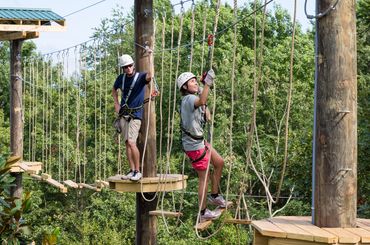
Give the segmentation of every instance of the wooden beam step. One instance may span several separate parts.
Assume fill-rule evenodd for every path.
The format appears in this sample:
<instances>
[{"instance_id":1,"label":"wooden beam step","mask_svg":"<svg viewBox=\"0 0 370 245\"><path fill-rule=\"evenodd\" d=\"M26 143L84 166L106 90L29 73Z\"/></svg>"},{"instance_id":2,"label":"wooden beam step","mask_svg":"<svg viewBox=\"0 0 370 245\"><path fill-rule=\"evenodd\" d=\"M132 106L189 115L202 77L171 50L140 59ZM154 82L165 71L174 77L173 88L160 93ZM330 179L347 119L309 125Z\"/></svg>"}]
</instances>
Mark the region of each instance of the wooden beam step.
<instances>
[{"instance_id":1,"label":"wooden beam step","mask_svg":"<svg viewBox=\"0 0 370 245\"><path fill-rule=\"evenodd\" d=\"M96 180L96 186L101 189L102 188L110 187L109 186L109 182L102 180Z\"/></svg>"},{"instance_id":2,"label":"wooden beam step","mask_svg":"<svg viewBox=\"0 0 370 245\"><path fill-rule=\"evenodd\" d=\"M80 188L84 188L99 192L101 191L101 189L95 186L88 184L84 183L80 183L78 184Z\"/></svg>"},{"instance_id":3,"label":"wooden beam step","mask_svg":"<svg viewBox=\"0 0 370 245\"><path fill-rule=\"evenodd\" d=\"M49 179L45 179L44 181L49 184L58 188L59 188L60 192L65 193L67 193L67 188L62 184L55 180L51 178L47 178Z\"/></svg>"},{"instance_id":4,"label":"wooden beam step","mask_svg":"<svg viewBox=\"0 0 370 245\"><path fill-rule=\"evenodd\" d=\"M71 180L67 180L63 181L64 184L71 188L77 189L78 187L79 189L79 185L73 181Z\"/></svg>"},{"instance_id":5,"label":"wooden beam step","mask_svg":"<svg viewBox=\"0 0 370 245\"><path fill-rule=\"evenodd\" d=\"M165 211L159 210L152 210L154 211L149 211L149 215L153 216L157 216L174 217L181 217L183 214L180 212Z\"/></svg>"}]
</instances>

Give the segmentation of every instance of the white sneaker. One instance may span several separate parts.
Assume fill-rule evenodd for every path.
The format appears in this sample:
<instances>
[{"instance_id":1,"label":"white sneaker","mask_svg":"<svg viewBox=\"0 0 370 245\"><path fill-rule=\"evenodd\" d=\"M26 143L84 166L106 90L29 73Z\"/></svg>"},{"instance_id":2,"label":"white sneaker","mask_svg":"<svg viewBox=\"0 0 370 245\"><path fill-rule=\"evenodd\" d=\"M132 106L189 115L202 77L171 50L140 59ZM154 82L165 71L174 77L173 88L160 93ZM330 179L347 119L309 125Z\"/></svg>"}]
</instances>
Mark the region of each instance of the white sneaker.
<instances>
[{"instance_id":1,"label":"white sneaker","mask_svg":"<svg viewBox=\"0 0 370 245\"><path fill-rule=\"evenodd\" d=\"M220 218L221 213L220 211L216 209L215 211L212 211L208 209L206 209L204 214L200 216L200 222L202 222L208 220L213 220L218 218L219 216Z\"/></svg>"},{"instance_id":2,"label":"white sneaker","mask_svg":"<svg viewBox=\"0 0 370 245\"><path fill-rule=\"evenodd\" d=\"M130 178L134 175L134 171L133 170L129 170L131 171L129 172L124 176L121 177L122 180L127 180L132 179Z\"/></svg>"},{"instance_id":3,"label":"white sneaker","mask_svg":"<svg viewBox=\"0 0 370 245\"><path fill-rule=\"evenodd\" d=\"M135 171L130 179L130 180L135 181L137 181L141 179L142 178L142 174L139 172L137 172Z\"/></svg>"},{"instance_id":4,"label":"white sneaker","mask_svg":"<svg viewBox=\"0 0 370 245\"><path fill-rule=\"evenodd\" d=\"M219 195L215 198L211 196L208 197L208 200L210 204L216 205L220 207L221 208L225 208L226 206L226 202L222 195Z\"/></svg>"}]
</instances>

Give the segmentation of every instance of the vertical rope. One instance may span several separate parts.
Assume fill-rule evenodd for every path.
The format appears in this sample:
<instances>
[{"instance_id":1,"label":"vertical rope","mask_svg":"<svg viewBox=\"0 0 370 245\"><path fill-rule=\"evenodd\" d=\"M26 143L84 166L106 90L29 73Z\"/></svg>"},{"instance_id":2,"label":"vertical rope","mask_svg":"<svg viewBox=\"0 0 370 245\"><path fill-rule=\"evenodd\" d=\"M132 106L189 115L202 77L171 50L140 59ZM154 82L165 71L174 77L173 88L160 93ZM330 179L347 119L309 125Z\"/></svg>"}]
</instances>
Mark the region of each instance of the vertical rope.
<instances>
[{"instance_id":1,"label":"vertical rope","mask_svg":"<svg viewBox=\"0 0 370 245\"><path fill-rule=\"evenodd\" d=\"M33 108L32 99L33 98L32 91L32 87L31 87L33 79L32 74L33 60L32 61L29 65L29 82L30 80L29 87L29 105L28 112L29 110L28 117L29 124L28 127L28 145L29 143L28 150L28 158L31 159L32 159L31 148L32 126L32 106Z\"/></svg>"},{"instance_id":2,"label":"vertical rope","mask_svg":"<svg viewBox=\"0 0 370 245\"><path fill-rule=\"evenodd\" d=\"M69 115L70 117L69 108L69 86L70 88L69 81L71 79L66 79L68 78L64 79L66 80L65 85L66 83L65 93L66 99L65 103L66 105L66 113L65 118L66 122L65 139L65 143L64 143L66 151L65 161L66 167L66 174L65 178L68 179L69 179L69 171L70 173L69 164L69 149L68 145L69 139ZM66 76L69 78L69 51L68 49L66 56Z\"/></svg>"},{"instance_id":3,"label":"vertical rope","mask_svg":"<svg viewBox=\"0 0 370 245\"><path fill-rule=\"evenodd\" d=\"M163 105L164 77L165 54L165 50L164 52L165 46L165 42L166 22L166 14L164 9L162 17L162 43L161 62L161 69L162 67L161 74L161 85L160 102L159 106L160 116L160 129L159 148L159 158L162 163L163 158L162 154L163 128L163 108L162 110Z\"/></svg>"},{"instance_id":4,"label":"vertical rope","mask_svg":"<svg viewBox=\"0 0 370 245\"><path fill-rule=\"evenodd\" d=\"M256 125L256 120L257 104L259 84L262 76L263 53L264 45L264 31L265 27L266 9L267 9L266 4L267 0L265 0L262 22L261 27L261 37L259 54L257 56L257 43L256 39L257 35L256 32L257 28L256 7L257 0L255 0L254 5L254 49L255 53L254 66L254 74L253 103L253 108L248 138L246 148L246 164L244 170L245 173L248 168L249 162L251 155L251 151L253 143L254 133ZM242 196L242 192L245 191L244 187L240 188L240 193L238 201L238 205L240 205L241 198ZM245 186L246 176L244 173L241 186Z\"/></svg>"},{"instance_id":5,"label":"vertical rope","mask_svg":"<svg viewBox=\"0 0 370 245\"><path fill-rule=\"evenodd\" d=\"M175 78L179 77L178 76L180 63L180 56L182 36L183 29L184 9L183 4L181 1L182 6L181 8L180 21L179 34L177 46L177 58L176 69ZM177 85L175 80L173 88L174 92L172 114L172 120L171 127L170 140L169 155L172 150L173 138L174 124L175 120L176 104L176 99Z\"/></svg>"},{"instance_id":6,"label":"vertical rope","mask_svg":"<svg viewBox=\"0 0 370 245\"><path fill-rule=\"evenodd\" d=\"M77 169L79 173L79 183L81 183L81 170L80 163L81 165L80 156L80 99L81 101L80 94L80 83L81 81L78 76L79 76L82 66L81 48L79 51L80 60L78 63L77 54L77 48L76 46L74 52L75 62L75 77L74 75L75 81L75 86L77 86L76 91L76 97L77 101L76 106L76 141L75 156L76 160L75 169L74 180L77 181Z\"/></svg>"},{"instance_id":7,"label":"vertical rope","mask_svg":"<svg viewBox=\"0 0 370 245\"><path fill-rule=\"evenodd\" d=\"M237 26L235 23L234 27L233 40L233 49L232 53L233 53L232 63L231 84L231 106L230 125L230 129L229 148L229 152L230 156L233 156L233 128L234 108L234 91L235 77L236 57L237 36ZM229 166L226 194L226 204L228 201L229 191L230 185L230 181L233 164L233 160L232 160ZM233 11L234 17L234 21L237 21L237 0L234 0L234 7Z\"/></svg>"},{"instance_id":8,"label":"vertical rope","mask_svg":"<svg viewBox=\"0 0 370 245\"><path fill-rule=\"evenodd\" d=\"M204 64L205 47L205 41L207 22L207 12L209 11L203 11L203 26L202 43L202 48L201 63L200 74L203 74ZM205 4L209 3L207 2L209 1L205 0L206 3ZM207 7L202 7L205 8Z\"/></svg>"},{"instance_id":9,"label":"vertical rope","mask_svg":"<svg viewBox=\"0 0 370 245\"><path fill-rule=\"evenodd\" d=\"M54 110L52 96L53 75L51 55L49 58L50 77L49 92L49 133L49 159L48 163L46 167L46 173L48 173L52 160L52 128L53 124L52 117L54 113Z\"/></svg>"},{"instance_id":10,"label":"vertical rope","mask_svg":"<svg viewBox=\"0 0 370 245\"><path fill-rule=\"evenodd\" d=\"M97 174L98 176L97 169L97 143L97 113L96 109L94 111L94 178L97 179ZM97 64L96 53L96 44L94 41L93 48L93 53L94 71L94 108L96 108L97 108L97 81L96 83L97 77L97 69L96 62Z\"/></svg>"},{"instance_id":11,"label":"vertical rope","mask_svg":"<svg viewBox=\"0 0 370 245\"><path fill-rule=\"evenodd\" d=\"M291 46L290 61L290 70L289 85L289 89L287 101L287 111L285 123L285 137L284 156L284 160L281 174L277 192L276 197L276 202L278 202L280 195L286 169L287 164L288 152L288 147L289 129L289 125L290 109L292 97L293 83L293 75L294 53L295 36L296 18L296 0L294 2L293 26Z\"/></svg>"},{"instance_id":12,"label":"vertical rope","mask_svg":"<svg viewBox=\"0 0 370 245\"><path fill-rule=\"evenodd\" d=\"M86 181L86 173L87 155L87 96L88 98L87 89L87 57L86 51L87 47L84 47L85 66L84 73L84 115L84 149L83 168L83 183L87 182Z\"/></svg>"},{"instance_id":13,"label":"vertical rope","mask_svg":"<svg viewBox=\"0 0 370 245\"><path fill-rule=\"evenodd\" d=\"M172 79L173 73L172 75L173 65L173 55L174 35L174 16L172 16L171 20L171 34L170 61L170 72L169 79L170 77L169 86L168 92L169 90L168 103L168 115L170 115L171 115L171 109L172 95L172 91L171 87L172 83ZM167 126L167 140L166 161L169 162L170 158L170 142L171 136L170 138L171 132L171 118L170 116L168 117ZM174 11L171 12L174 13Z\"/></svg>"},{"instance_id":14,"label":"vertical rope","mask_svg":"<svg viewBox=\"0 0 370 245\"><path fill-rule=\"evenodd\" d=\"M190 51L190 55L189 70L191 73L192 69L193 57L194 49L193 51L194 41L194 30L195 14L195 5L194 0L192 0L191 13L192 11L191 28L191 37L190 44L191 44Z\"/></svg>"},{"instance_id":15,"label":"vertical rope","mask_svg":"<svg viewBox=\"0 0 370 245\"><path fill-rule=\"evenodd\" d=\"M33 74L34 79L33 92L34 97L33 98L34 103L33 110L33 119L32 146L32 161L35 161L36 157L36 148L37 140L36 142L37 134L37 119L38 107L37 109L38 103L38 91L37 89L39 76L38 69L38 65L39 63L37 59L36 60L36 67L34 67Z\"/></svg>"},{"instance_id":16,"label":"vertical rope","mask_svg":"<svg viewBox=\"0 0 370 245\"><path fill-rule=\"evenodd\" d=\"M103 81L102 70L102 51L100 51L102 47L99 44L98 48L99 52L99 82L100 80L99 86L100 90L99 88L99 145L98 164L99 164L98 169L98 179L101 180L102 178L102 149L103 145L102 134L103 134L102 129L103 131L102 124L102 105L103 107L102 101L103 85L104 85L102 81Z\"/></svg>"},{"instance_id":17,"label":"vertical rope","mask_svg":"<svg viewBox=\"0 0 370 245\"><path fill-rule=\"evenodd\" d=\"M63 73L62 80L62 147L63 145L61 153L62 155L62 180L65 180L65 174L66 170L65 165L66 158L65 157L66 153L68 150L66 144L66 136L65 132L66 128L65 126L66 122L66 113L65 115L66 107L66 100L65 96L66 92L66 80L64 77L64 70L66 66L66 55L68 54L68 50L65 51L67 52L63 52L62 58L63 56L62 65L62 75Z\"/></svg>"},{"instance_id":18,"label":"vertical rope","mask_svg":"<svg viewBox=\"0 0 370 245\"><path fill-rule=\"evenodd\" d=\"M42 91L41 89L42 95L42 122L41 129L42 127L41 134L42 149L41 152L41 162L45 162L44 156L45 146L45 111L46 113L45 104L46 104L45 101L45 65L44 57L41 58L42 66Z\"/></svg>"},{"instance_id":19,"label":"vertical rope","mask_svg":"<svg viewBox=\"0 0 370 245\"><path fill-rule=\"evenodd\" d=\"M105 92L105 98L104 117L104 163L103 178L106 179L107 175L106 171L107 161L107 124L108 110L107 112L108 104L108 80L108 46L105 46L105 88L104 86Z\"/></svg>"}]
</instances>

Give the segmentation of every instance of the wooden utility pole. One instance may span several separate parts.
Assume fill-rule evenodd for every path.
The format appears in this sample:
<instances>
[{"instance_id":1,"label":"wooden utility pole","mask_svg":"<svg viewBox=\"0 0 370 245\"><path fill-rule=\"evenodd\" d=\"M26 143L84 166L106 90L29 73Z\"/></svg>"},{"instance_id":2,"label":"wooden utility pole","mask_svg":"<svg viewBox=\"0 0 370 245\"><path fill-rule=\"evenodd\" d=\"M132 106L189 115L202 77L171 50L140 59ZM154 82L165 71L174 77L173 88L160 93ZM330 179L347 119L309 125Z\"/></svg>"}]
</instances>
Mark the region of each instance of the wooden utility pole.
<instances>
[{"instance_id":1,"label":"wooden utility pole","mask_svg":"<svg viewBox=\"0 0 370 245\"><path fill-rule=\"evenodd\" d=\"M150 55L143 47L147 46L153 50L154 38L153 13L153 0L135 0L134 13L135 11L135 43L136 69L139 71L147 71L151 70L154 75L154 60L149 57ZM143 118L139 138L139 147L142 157L144 154L144 162L143 177L151 177L156 176L157 172L156 167L156 127L155 106L154 101L150 101L150 108L148 103L145 104ZM150 216L148 212L156 209L157 200L156 199L150 202L145 201L141 193L136 193L136 244L156 244L157 221L155 216ZM145 98L149 98L153 84L152 80L151 85L146 87ZM152 199L155 195L155 193L143 193L147 199ZM146 140L146 148L144 153L144 146ZM148 135L146 136L148 126L149 126Z\"/></svg>"},{"instance_id":2,"label":"wooden utility pole","mask_svg":"<svg viewBox=\"0 0 370 245\"><path fill-rule=\"evenodd\" d=\"M317 83L316 119L315 162L315 191L314 214L315 225L322 227L355 227L356 223L357 179L357 82L356 78L357 72L355 7L356 1L350 0L340 0L335 8L319 19L317 23L318 39L317 47L318 51ZM333 0L317 0L318 13L325 13L332 4Z\"/></svg>"},{"instance_id":3,"label":"wooden utility pole","mask_svg":"<svg viewBox=\"0 0 370 245\"><path fill-rule=\"evenodd\" d=\"M22 78L21 56L22 40L14 40L10 42L10 151L13 156L19 156L23 159L23 140L22 101L22 83L21 76ZM12 174L15 178L15 186L10 189L11 195L12 197L21 198L22 194L22 173L14 173Z\"/></svg>"}]
</instances>

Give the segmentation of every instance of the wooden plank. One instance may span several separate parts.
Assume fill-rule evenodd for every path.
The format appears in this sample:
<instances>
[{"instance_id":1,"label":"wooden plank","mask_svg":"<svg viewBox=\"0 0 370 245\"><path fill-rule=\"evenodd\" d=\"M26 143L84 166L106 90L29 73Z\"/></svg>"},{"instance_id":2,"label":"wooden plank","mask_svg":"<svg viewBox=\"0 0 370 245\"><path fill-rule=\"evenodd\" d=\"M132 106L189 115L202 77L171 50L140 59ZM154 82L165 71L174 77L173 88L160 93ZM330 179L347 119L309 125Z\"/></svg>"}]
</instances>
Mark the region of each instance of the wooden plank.
<instances>
[{"instance_id":1,"label":"wooden plank","mask_svg":"<svg viewBox=\"0 0 370 245\"><path fill-rule=\"evenodd\" d=\"M96 182L95 182L97 187L100 188L110 187L109 186L109 182L101 180L96 180Z\"/></svg>"},{"instance_id":2,"label":"wooden plank","mask_svg":"<svg viewBox=\"0 0 370 245\"><path fill-rule=\"evenodd\" d=\"M286 232L281 229L277 226L269 221L265 220L254 220L256 221L252 221L252 226L256 229L264 236L277 237L286 238L287 236Z\"/></svg>"},{"instance_id":3,"label":"wooden plank","mask_svg":"<svg viewBox=\"0 0 370 245\"><path fill-rule=\"evenodd\" d=\"M39 32L27 32L26 38L24 39L32 39L39 38Z\"/></svg>"},{"instance_id":4,"label":"wooden plank","mask_svg":"<svg viewBox=\"0 0 370 245\"><path fill-rule=\"evenodd\" d=\"M22 163L26 164L29 170L26 172L31 173L36 173L36 174L40 172L42 169L42 162L24 162Z\"/></svg>"},{"instance_id":5,"label":"wooden plank","mask_svg":"<svg viewBox=\"0 0 370 245\"><path fill-rule=\"evenodd\" d=\"M195 225L195 228L198 230L202 231L207 229L213 222L213 220L205 220L207 221L200 222ZM221 212L220 217L222 214L226 209L226 208L216 208L215 211L217 210ZM233 205L233 202L229 201L228 200L226 207L227 205L227 208L228 208Z\"/></svg>"},{"instance_id":6,"label":"wooden plank","mask_svg":"<svg viewBox=\"0 0 370 245\"><path fill-rule=\"evenodd\" d=\"M80 183L78 184L79 186L80 187L92 190L99 192L101 191L101 189L95 186L84 183Z\"/></svg>"},{"instance_id":7,"label":"wooden plank","mask_svg":"<svg viewBox=\"0 0 370 245\"><path fill-rule=\"evenodd\" d=\"M293 223L288 220L284 219L284 217L277 217L268 219L271 222L277 226L282 230L286 232L287 236L287 238L301 240L310 241L314 241L314 236L310 233L304 230L297 226Z\"/></svg>"},{"instance_id":8,"label":"wooden plank","mask_svg":"<svg viewBox=\"0 0 370 245\"><path fill-rule=\"evenodd\" d=\"M48 32L56 32L65 31L67 27L58 25L59 26L52 26L32 25L26 25L6 24L0 24L0 31L8 31L6 32L15 31L29 31L33 32L37 31Z\"/></svg>"},{"instance_id":9,"label":"wooden plank","mask_svg":"<svg viewBox=\"0 0 370 245\"><path fill-rule=\"evenodd\" d=\"M5 32L0 34L0 40L2 41L6 41L13 40L22 39L26 38L27 34L27 32L25 31L22 31L18 32Z\"/></svg>"},{"instance_id":10,"label":"wooden plank","mask_svg":"<svg viewBox=\"0 0 370 245\"><path fill-rule=\"evenodd\" d=\"M368 227L370 227L370 219L368 219L358 218L357 221Z\"/></svg>"},{"instance_id":11,"label":"wooden plank","mask_svg":"<svg viewBox=\"0 0 370 245\"><path fill-rule=\"evenodd\" d=\"M229 224L241 224L248 225L252 223L252 220L244 219L226 219L225 218L224 223Z\"/></svg>"},{"instance_id":12,"label":"wooden plank","mask_svg":"<svg viewBox=\"0 0 370 245\"><path fill-rule=\"evenodd\" d=\"M49 179L44 179L44 181L51 185L56 187L59 188L60 192L65 193L67 193L67 188L62 184L55 180L51 178L47 178Z\"/></svg>"},{"instance_id":13,"label":"wooden plank","mask_svg":"<svg viewBox=\"0 0 370 245\"><path fill-rule=\"evenodd\" d=\"M154 211L149 211L149 215L156 216L175 217L181 217L183 214L180 212L163 211L161 210L152 210Z\"/></svg>"},{"instance_id":14,"label":"wooden plank","mask_svg":"<svg viewBox=\"0 0 370 245\"><path fill-rule=\"evenodd\" d=\"M357 227L363 228L364 229L368 231L370 231L370 220L366 219L364 219L358 218L357 221Z\"/></svg>"},{"instance_id":15,"label":"wooden plank","mask_svg":"<svg viewBox=\"0 0 370 245\"><path fill-rule=\"evenodd\" d=\"M268 245L324 245L325 243L314 242L312 241L307 241L292 239L274 238L270 238L268 242Z\"/></svg>"},{"instance_id":16,"label":"wooden plank","mask_svg":"<svg viewBox=\"0 0 370 245\"><path fill-rule=\"evenodd\" d=\"M316 226L311 223L311 217L307 216L284 216L284 219L289 221L293 223L298 227L313 235L314 241L322 243L337 243L338 241L338 237L333 234L322 229Z\"/></svg>"},{"instance_id":17,"label":"wooden plank","mask_svg":"<svg viewBox=\"0 0 370 245\"><path fill-rule=\"evenodd\" d=\"M338 242L341 243L357 243L360 241L360 237L354 234L349 232L342 228L321 228L337 236L338 238Z\"/></svg>"},{"instance_id":18,"label":"wooden plank","mask_svg":"<svg viewBox=\"0 0 370 245\"><path fill-rule=\"evenodd\" d=\"M195 225L195 229L200 230L198 231L203 231L207 229L213 222L215 220L205 220L207 221L200 222ZM222 214L226 209L217 209L221 212L220 217Z\"/></svg>"},{"instance_id":19,"label":"wooden plank","mask_svg":"<svg viewBox=\"0 0 370 245\"><path fill-rule=\"evenodd\" d=\"M370 243L370 231L368 231L362 228L343 228L347 231L353 233L361 238L361 243Z\"/></svg>"},{"instance_id":20,"label":"wooden plank","mask_svg":"<svg viewBox=\"0 0 370 245\"><path fill-rule=\"evenodd\" d=\"M66 21L64 20L60 20L62 21L54 21L60 25L65 27L66 25Z\"/></svg>"},{"instance_id":21,"label":"wooden plank","mask_svg":"<svg viewBox=\"0 0 370 245\"><path fill-rule=\"evenodd\" d=\"M42 177L39 175L34 174L30 174L31 177L37 180L42 181Z\"/></svg>"},{"instance_id":22,"label":"wooden plank","mask_svg":"<svg viewBox=\"0 0 370 245\"><path fill-rule=\"evenodd\" d=\"M43 174L42 172L41 177L43 180L51 179L51 175L44 173Z\"/></svg>"},{"instance_id":23,"label":"wooden plank","mask_svg":"<svg viewBox=\"0 0 370 245\"><path fill-rule=\"evenodd\" d=\"M41 171L42 165L42 163L40 162L23 162L25 161L19 162L19 161L13 164L11 169L10 172L26 172L30 174L36 174Z\"/></svg>"},{"instance_id":24,"label":"wooden plank","mask_svg":"<svg viewBox=\"0 0 370 245\"><path fill-rule=\"evenodd\" d=\"M63 183L69 187L72 188L76 189L79 188L79 185L73 181L71 180L64 180Z\"/></svg>"},{"instance_id":25,"label":"wooden plank","mask_svg":"<svg viewBox=\"0 0 370 245\"><path fill-rule=\"evenodd\" d=\"M253 229L254 231L253 245L268 245L269 237L262 236L262 234L255 229Z\"/></svg>"}]
</instances>

